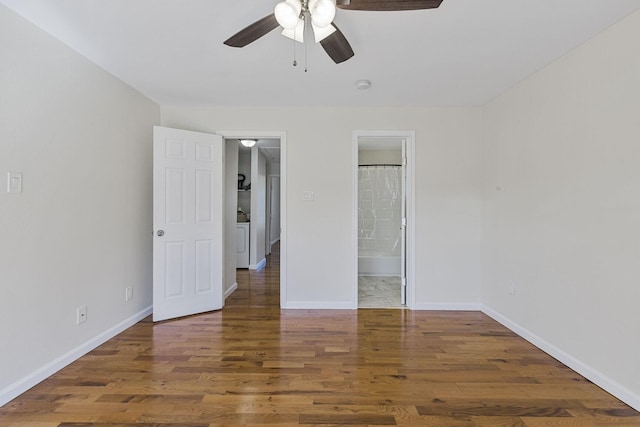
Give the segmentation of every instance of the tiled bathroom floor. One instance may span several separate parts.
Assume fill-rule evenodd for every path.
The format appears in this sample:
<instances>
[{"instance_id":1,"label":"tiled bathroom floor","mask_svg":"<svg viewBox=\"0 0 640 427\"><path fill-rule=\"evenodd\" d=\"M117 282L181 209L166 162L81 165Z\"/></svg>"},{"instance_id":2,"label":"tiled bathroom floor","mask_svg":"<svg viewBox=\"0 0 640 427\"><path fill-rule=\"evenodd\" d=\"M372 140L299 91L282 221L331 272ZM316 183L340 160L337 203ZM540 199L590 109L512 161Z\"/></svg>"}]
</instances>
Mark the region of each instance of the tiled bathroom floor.
<instances>
[{"instance_id":1,"label":"tiled bathroom floor","mask_svg":"<svg viewBox=\"0 0 640 427\"><path fill-rule=\"evenodd\" d=\"M359 276L358 281L358 304L359 308L402 308L401 299L400 277L396 276Z\"/></svg>"}]
</instances>

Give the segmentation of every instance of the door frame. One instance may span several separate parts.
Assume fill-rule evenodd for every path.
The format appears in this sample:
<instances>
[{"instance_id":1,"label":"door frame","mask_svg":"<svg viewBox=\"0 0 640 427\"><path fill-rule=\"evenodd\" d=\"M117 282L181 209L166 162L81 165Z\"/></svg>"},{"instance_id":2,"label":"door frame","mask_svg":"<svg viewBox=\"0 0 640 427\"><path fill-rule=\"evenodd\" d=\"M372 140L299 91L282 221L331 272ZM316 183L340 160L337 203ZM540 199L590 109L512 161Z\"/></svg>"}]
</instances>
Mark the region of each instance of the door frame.
<instances>
[{"instance_id":1,"label":"door frame","mask_svg":"<svg viewBox=\"0 0 640 427\"><path fill-rule=\"evenodd\" d=\"M285 307L287 299L286 263L287 245L287 229L286 224L287 212L286 207L287 195L286 150L286 135L286 131L229 131L217 131L216 134L221 135L225 140L230 139L280 139L280 197L280 216L281 222L280 245L280 307Z\"/></svg>"},{"instance_id":2,"label":"door frame","mask_svg":"<svg viewBox=\"0 0 640 427\"><path fill-rule=\"evenodd\" d=\"M405 140L406 172L406 215L407 219L406 232L406 252L405 256L407 281L406 308L413 309L416 301L415 288L415 170L415 130L354 130L352 136L352 239L354 251L352 258L352 267L353 299L356 310L358 306L358 153L359 141L360 137L375 138L396 138Z\"/></svg>"}]
</instances>

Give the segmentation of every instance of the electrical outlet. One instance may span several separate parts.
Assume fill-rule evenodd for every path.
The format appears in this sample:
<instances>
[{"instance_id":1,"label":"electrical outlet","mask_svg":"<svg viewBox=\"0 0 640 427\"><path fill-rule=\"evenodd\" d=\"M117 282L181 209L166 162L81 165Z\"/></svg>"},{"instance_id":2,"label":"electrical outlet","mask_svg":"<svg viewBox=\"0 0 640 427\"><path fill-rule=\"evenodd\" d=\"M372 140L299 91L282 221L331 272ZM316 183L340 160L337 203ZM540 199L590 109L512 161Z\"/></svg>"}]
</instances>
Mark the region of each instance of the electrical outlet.
<instances>
[{"instance_id":1,"label":"electrical outlet","mask_svg":"<svg viewBox=\"0 0 640 427\"><path fill-rule=\"evenodd\" d=\"M513 282L509 284L509 286L508 291L509 295L515 295L516 290L516 286L514 282Z\"/></svg>"},{"instance_id":2,"label":"electrical outlet","mask_svg":"<svg viewBox=\"0 0 640 427\"><path fill-rule=\"evenodd\" d=\"M128 302L132 300L133 296L133 286L130 286L125 288L125 302Z\"/></svg>"},{"instance_id":3,"label":"electrical outlet","mask_svg":"<svg viewBox=\"0 0 640 427\"><path fill-rule=\"evenodd\" d=\"M84 323L87 319L87 307L88 306L84 305L77 308L77 325Z\"/></svg>"}]
</instances>

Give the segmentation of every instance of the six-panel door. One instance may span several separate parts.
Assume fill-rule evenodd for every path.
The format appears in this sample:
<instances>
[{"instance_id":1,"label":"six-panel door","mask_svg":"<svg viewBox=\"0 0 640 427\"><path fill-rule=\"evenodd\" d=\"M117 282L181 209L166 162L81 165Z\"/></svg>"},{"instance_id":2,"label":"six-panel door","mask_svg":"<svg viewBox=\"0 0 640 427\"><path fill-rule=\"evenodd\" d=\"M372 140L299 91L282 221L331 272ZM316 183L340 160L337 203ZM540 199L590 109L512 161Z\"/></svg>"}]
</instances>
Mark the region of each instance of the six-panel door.
<instances>
[{"instance_id":1,"label":"six-panel door","mask_svg":"<svg viewBox=\"0 0 640 427\"><path fill-rule=\"evenodd\" d=\"M161 127L154 127L154 180L153 295L153 320L158 321L223 308L222 274L223 176L223 141L221 136Z\"/></svg>"}]
</instances>

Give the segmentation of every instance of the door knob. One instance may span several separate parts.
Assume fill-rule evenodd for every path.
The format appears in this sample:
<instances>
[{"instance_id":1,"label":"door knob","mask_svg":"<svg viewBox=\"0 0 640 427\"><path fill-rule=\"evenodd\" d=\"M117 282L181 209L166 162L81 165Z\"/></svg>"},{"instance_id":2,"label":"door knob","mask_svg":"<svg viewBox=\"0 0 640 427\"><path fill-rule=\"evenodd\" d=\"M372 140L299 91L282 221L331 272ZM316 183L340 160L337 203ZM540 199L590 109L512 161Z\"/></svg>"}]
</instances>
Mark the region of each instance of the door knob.
<instances>
[{"instance_id":1,"label":"door knob","mask_svg":"<svg viewBox=\"0 0 640 427\"><path fill-rule=\"evenodd\" d=\"M162 230L158 230L157 232L157 236L162 237L164 235L164 231Z\"/></svg>"}]
</instances>

